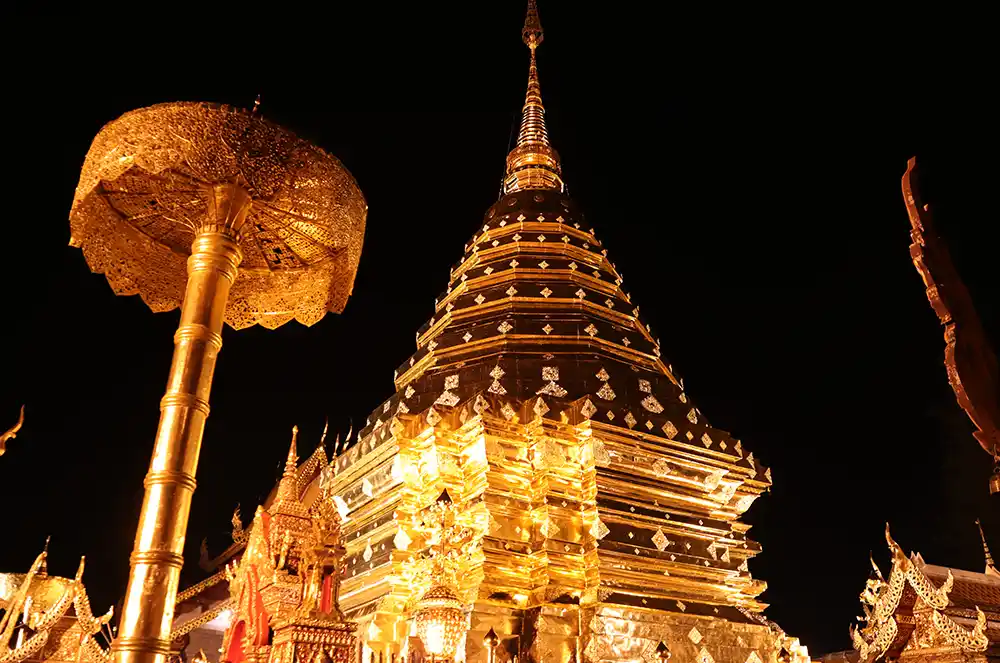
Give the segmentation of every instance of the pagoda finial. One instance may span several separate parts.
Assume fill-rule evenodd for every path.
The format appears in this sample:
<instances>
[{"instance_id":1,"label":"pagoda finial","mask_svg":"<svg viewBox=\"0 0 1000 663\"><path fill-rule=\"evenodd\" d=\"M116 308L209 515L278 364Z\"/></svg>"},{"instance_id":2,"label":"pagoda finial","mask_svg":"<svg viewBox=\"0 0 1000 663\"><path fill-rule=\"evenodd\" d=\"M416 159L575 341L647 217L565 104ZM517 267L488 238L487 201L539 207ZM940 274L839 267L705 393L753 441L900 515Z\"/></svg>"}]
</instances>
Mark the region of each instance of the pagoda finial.
<instances>
[{"instance_id":1,"label":"pagoda finial","mask_svg":"<svg viewBox=\"0 0 1000 663\"><path fill-rule=\"evenodd\" d=\"M542 43L544 35L537 8L536 0L528 0L528 5L525 22L522 32L522 38L525 44L533 51L536 47Z\"/></svg>"},{"instance_id":2,"label":"pagoda finial","mask_svg":"<svg viewBox=\"0 0 1000 663\"><path fill-rule=\"evenodd\" d=\"M296 483L297 476L297 442L298 426L292 426L292 436L283 474L279 484L278 491L276 498L277 502L297 500L298 494Z\"/></svg>"},{"instance_id":3,"label":"pagoda finial","mask_svg":"<svg viewBox=\"0 0 1000 663\"><path fill-rule=\"evenodd\" d=\"M43 549L41 557L41 563L38 571L40 575L47 575L47 556L49 551L49 547L51 536L47 536Z\"/></svg>"},{"instance_id":4,"label":"pagoda finial","mask_svg":"<svg viewBox=\"0 0 1000 663\"><path fill-rule=\"evenodd\" d=\"M561 167L558 155L550 144L544 119L545 111L542 101L537 69L536 50L543 40L544 36L535 0L529 0L525 22L522 31L522 39L530 51L529 77L521 124L516 146L507 157L507 166L503 189L505 194L527 189L553 189L562 191Z\"/></svg>"},{"instance_id":5,"label":"pagoda finial","mask_svg":"<svg viewBox=\"0 0 1000 663\"><path fill-rule=\"evenodd\" d=\"M980 520L978 519L974 522L976 522L981 538L985 556L986 568L985 572L990 575L999 574L991 554Z\"/></svg>"}]
</instances>

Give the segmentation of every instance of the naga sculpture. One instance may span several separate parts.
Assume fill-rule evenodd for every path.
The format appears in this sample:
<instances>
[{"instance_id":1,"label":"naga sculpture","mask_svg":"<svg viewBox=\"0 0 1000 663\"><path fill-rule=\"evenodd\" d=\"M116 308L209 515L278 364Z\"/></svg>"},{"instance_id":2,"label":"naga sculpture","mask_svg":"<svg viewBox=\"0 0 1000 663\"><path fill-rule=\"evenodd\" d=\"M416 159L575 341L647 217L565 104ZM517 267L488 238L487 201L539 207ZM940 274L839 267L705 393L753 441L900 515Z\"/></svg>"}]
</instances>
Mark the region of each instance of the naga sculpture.
<instances>
[{"instance_id":1,"label":"naga sculpture","mask_svg":"<svg viewBox=\"0 0 1000 663\"><path fill-rule=\"evenodd\" d=\"M991 494L1000 494L1000 375L996 353L991 347L970 295L955 267L945 244L936 233L929 205L923 201L918 186L915 158L911 158L902 180L902 190L911 225L911 258L925 285L927 297L945 330L945 368L958 402L977 428L973 435L984 450L993 457L996 466L990 481Z\"/></svg>"},{"instance_id":2,"label":"naga sculpture","mask_svg":"<svg viewBox=\"0 0 1000 663\"><path fill-rule=\"evenodd\" d=\"M14 439L22 427L24 420L24 407L22 404L20 411L19 419L15 425L0 436L0 457L6 452L6 444L9 440Z\"/></svg>"}]
</instances>

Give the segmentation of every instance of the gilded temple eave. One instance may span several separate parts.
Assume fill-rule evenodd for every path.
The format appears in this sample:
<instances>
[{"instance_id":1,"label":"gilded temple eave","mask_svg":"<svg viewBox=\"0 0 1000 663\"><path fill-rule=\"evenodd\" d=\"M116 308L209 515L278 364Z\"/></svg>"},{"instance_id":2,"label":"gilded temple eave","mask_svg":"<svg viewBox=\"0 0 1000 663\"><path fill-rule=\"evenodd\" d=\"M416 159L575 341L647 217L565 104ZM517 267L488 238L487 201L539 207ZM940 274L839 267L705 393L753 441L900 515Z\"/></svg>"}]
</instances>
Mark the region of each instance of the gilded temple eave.
<instances>
[{"instance_id":1,"label":"gilded temple eave","mask_svg":"<svg viewBox=\"0 0 1000 663\"><path fill-rule=\"evenodd\" d=\"M871 663L889 658L918 663L925 661L967 661L984 662L1000 656L1000 579L986 574L929 565L917 554L907 557L891 537L887 525L886 538L892 557L892 566L887 578L872 561L873 572L860 596L865 616L860 625L851 630L853 644L861 663Z\"/></svg>"}]
</instances>

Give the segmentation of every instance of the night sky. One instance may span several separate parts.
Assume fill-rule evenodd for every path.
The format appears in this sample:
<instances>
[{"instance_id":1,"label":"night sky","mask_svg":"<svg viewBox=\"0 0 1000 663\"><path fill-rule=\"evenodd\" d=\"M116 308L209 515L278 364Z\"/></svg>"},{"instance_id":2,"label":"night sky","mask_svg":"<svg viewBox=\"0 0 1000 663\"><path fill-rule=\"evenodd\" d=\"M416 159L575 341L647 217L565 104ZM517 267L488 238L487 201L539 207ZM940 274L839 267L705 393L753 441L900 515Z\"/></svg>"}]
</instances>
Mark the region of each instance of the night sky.
<instances>
[{"instance_id":1,"label":"night sky","mask_svg":"<svg viewBox=\"0 0 1000 663\"><path fill-rule=\"evenodd\" d=\"M818 653L846 648L872 549L878 562L889 563L882 531L887 520L903 550L918 550L931 563L982 571L983 557L974 521L979 516L1000 553L1000 499L988 496L989 465L951 391L942 365L943 335L908 256L909 226L899 187L908 156L919 156L929 201L996 348L1000 346L996 245L986 239L996 228L996 107L988 104L988 60L975 44L976 16L958 36L944 20L867 30L845 15L748 16L727 27L630 2L603 6L541 0L546 37L538 61L550 135L563 160L565 180L622 273L625 285L702 411L773 469L774 487L746 515L765 551L750 564L752 574L769 582L767 615ZM356 177L371 207L355 292L345 311L308 328L225 330L188 535L184 584L199 579L198 544L207 536L214 553L227 546L230 514L239 502L247 519L278 478L293 423L299 425L301 455L310 453L328 415L332 435L358 425L393 391L392 372L414 349L414 331L429 318L452 265L496 198L513 124L519 117L527 76L527 50L519 41L522 1L369 5L350 14L292 14L275 5L245 25L206 15L122 18L103 24L64 14L56 26L43 13L4 22L4 277L0 290L0 430L13 423L23 401L27 423L0 462L0 571L24 571L51 534L50 571L71 576L80 555L87 555L86 582L96 610L117 602L122 592L178 314L152 314L137 297L115 297L103 277L90 273L79 250L68 247L68 213L82 160L99 127L130 109L164 101L203 100L250 106L260 92L263 114L336 154ZM793 33L776 27L778 17L799 22Z\"/></svg>"}]
</instances>

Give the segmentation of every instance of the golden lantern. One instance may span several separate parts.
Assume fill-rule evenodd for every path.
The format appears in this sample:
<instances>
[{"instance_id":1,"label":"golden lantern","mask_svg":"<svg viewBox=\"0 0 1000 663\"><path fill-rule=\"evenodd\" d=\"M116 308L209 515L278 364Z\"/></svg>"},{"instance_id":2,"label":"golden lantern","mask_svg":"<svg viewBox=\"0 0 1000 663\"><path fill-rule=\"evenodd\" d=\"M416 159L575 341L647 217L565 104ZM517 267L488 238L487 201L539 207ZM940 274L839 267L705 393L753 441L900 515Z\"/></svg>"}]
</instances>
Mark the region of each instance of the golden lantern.
<instances>
[{"instance_id":1,"label":"golden lantern","mask_svg":"<svg viewBox=\"0 0 1000 663\"><path fill-rule=\"evenodd\" d=\"M418 601L415 616L417 633L427 652L435 659L452 659L465 631L466 622L462 604L455 591L443 584L434 584Z\"/></svg>"}]
</instances>

